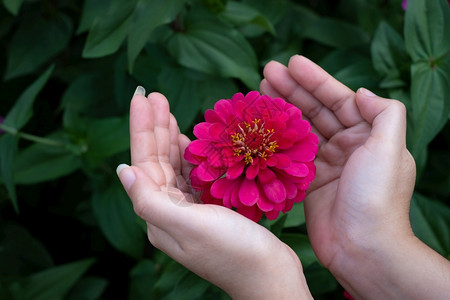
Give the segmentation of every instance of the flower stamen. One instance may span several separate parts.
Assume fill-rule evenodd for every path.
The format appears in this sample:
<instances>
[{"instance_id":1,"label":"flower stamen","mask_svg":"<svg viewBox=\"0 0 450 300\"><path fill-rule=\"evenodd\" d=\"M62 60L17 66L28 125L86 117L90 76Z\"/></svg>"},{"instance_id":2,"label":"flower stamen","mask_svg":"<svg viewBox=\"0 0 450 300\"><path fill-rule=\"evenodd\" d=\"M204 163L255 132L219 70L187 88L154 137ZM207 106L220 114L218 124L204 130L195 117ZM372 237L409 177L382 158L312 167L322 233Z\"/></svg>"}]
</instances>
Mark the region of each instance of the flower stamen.
<instances>
[{"instance_id":1,"label":"flower stamen","mask_svg":"<svg viewBox=\"0 0 450 300\"><path fill-rule=\"evenodd\" d=\"M247 165L252 164L255 158L259 157L265 160L275 153L275 152L278 147L277 141L273 139L274 129L265 129L265 123L259 119L255 118L252 122L253 126L249 123L244 121L238 125L238 130L231 134L231 138L233 146L234 156L244 156L244 161Z\"/></svg>"}]
</instances>

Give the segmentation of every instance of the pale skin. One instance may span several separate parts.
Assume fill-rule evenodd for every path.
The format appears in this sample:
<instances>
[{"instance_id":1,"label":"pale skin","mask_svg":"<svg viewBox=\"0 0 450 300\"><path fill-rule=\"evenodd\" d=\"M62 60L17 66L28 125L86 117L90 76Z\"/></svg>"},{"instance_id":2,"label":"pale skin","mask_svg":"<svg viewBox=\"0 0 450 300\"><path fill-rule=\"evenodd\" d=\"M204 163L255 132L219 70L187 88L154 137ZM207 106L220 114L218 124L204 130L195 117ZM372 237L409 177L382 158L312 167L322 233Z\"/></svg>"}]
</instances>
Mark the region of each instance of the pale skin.
<instances>
[{"instance_id":1,"label":"pale skin","mask_svg":"<svg viewBox=\"0 0 450 300\"><path fill-rule=\"evenodd\" d=\"M353 297L368 299L442 299L450 294L450 262L414 237L409 220L409 205L415 181L415 163L405 145L406 113L404 106L398 101L378 97L362 88L355 93L305 57L293 56L287 67L275 62L268 63L264 70L264 79L261 83L261 92L274 97L281 97L301 108L305 118L311 122L314 131L319 137L319 150L316 161L317 174L304 202L308 234L317 257ZM175 118L170 113L167 101L162 94L152 93L147 97L137 94L132 98L130 114L131 166L121 165L118 169L119 176L133 203L136 213L147 222L149 239L151 243L196 273L219 287L235 299L311 299L299 259L290 248L261 226L230 210L219 206L198 204L186 184L190 167L181 156L190 140L178 132Z\"/></svg>"}]
</instances>

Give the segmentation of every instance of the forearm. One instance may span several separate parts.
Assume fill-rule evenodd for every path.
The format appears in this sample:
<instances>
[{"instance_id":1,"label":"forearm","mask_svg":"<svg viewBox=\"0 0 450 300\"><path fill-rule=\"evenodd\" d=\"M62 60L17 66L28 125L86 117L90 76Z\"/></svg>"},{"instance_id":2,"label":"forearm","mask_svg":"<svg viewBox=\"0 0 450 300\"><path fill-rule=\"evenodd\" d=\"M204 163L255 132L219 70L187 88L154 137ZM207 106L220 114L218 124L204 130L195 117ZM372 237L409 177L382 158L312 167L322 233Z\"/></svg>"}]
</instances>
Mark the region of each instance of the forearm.
<instances>
[{"instance_id":1,"label":"forearm","mask_svg":"<svg viewBox=\"0 0 450 300\"><path fill-rule=\"evenodd\" d=\"M412 235L404 238L391 240L375 247L361 248L347 253L345 258L336 258L345 263L340 265L339 272L334 272L336 277L351 295L357 299L447 299L450 294L450 262Z\"/></svg>"}]
</instances>

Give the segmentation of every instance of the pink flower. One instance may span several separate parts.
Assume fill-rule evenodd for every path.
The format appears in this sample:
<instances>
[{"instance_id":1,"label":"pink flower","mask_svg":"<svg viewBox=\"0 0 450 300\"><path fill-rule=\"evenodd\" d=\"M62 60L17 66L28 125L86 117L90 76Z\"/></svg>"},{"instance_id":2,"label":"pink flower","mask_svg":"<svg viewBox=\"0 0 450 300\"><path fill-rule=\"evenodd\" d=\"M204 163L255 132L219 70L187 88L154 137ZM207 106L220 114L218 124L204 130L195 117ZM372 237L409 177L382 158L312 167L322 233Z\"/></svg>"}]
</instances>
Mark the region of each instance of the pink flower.
<instances>
[{"instance_id":1,"label":"pink flower","mask_svg":"<svg viewBox=\"0 0 450 300\"><path fill-rule=\"evenodd\" d=\"M405 10L406 10L408 2L408 0L403 0L401 6L402 4L402 9Z\"/></svg>"},{"instance_id":2,"label":"pink flower","mask_svg":"<svg viewBox=\"0 0 450 300\"><path fill-rule=\"evenodd\" d=\"M0 117L0 123L1 125L4 121L4 119L1 115ZM5 134L5 131L1 129L0 130L0 134L1 136L4 132Z\"/></svg>"},{"instance_id":3,"label":"pink flower","mask_svg":"<svg viewBox=\"0 0 450 300\"><path fill-rule=\"evenodd\" d=\"M234 209L239 213L257 222L265 214L269 220L277 219L280 211L286 212L293 208L293 203L303 201L305 192L315 176L314 160L318 150L318 137L311 132L311 126L306 120L302 120L302 113L298 108L280 98L273 99L253 90L246 95L237 92L231 99L222 99L215 104L214 109L205 111L205 121L194 126L194 134L198 139L191 142L185 152L184 158L194 165L190 175L191 184L194 189L202 192L201 199L203 203L220 205Z\"/></svg>"}]
</instances>

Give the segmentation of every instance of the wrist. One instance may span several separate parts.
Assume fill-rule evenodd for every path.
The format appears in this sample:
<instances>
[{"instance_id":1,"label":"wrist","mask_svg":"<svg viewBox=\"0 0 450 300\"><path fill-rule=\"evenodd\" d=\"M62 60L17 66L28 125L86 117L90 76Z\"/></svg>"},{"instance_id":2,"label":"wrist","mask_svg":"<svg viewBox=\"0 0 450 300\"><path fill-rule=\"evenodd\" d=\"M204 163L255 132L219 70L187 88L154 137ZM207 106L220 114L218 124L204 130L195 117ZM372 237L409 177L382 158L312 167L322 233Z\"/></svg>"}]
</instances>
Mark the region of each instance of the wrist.
<instances>
[{"instance_id":1,"label":"wrist","mask_svg":"<svg viewBox=\"0 0 450 300\"><path fill-rule=\"evenodd\" d=\"M392 236L374 246L374 243L360 243L358 247L350 247L339 255L330 270L343 287L355 298L370 299L441 299L443 295L447 295L450 291L450 262L419 240L412 232L408 235Z\"/></svg>"},{"instance_id":2,"label":"wrist","mask_svg":"<svg viewBox=\"0 0 450 300\"><path fill-rule=\"evenodd\" d=\"M280 249L260 256L261 260L258 264L258 270L239 282L240 287L233 286L231 289L224 289L233 299L313 299L309 291L300 261L295 252L283 243L280 243Z\"/></svg>"}]
</instances>

